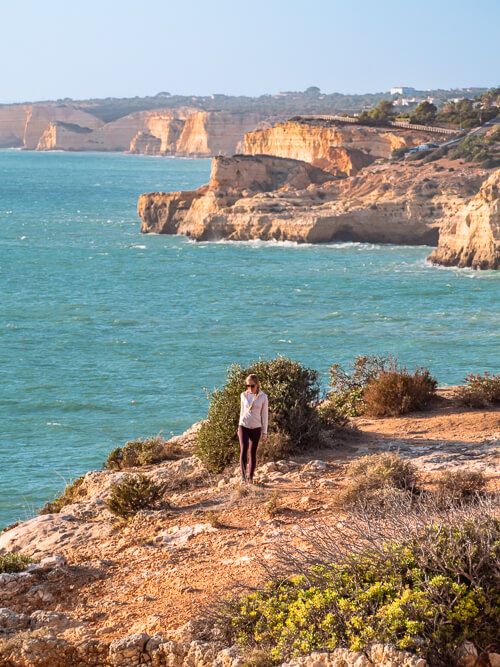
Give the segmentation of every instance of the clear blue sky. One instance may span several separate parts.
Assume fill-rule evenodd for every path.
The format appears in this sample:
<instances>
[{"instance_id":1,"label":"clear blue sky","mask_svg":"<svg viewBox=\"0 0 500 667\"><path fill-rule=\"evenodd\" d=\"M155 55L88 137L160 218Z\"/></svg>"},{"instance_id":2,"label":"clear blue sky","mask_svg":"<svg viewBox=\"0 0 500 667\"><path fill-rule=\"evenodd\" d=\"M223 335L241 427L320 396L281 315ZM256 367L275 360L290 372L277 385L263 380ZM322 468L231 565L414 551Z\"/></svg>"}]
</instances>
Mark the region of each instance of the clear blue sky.
<instances>
[{"instance_id":1,"label":"clear blue sky","mask_svg":"<svg viewBox=\"0 0 500 667\"><path fill-rule=\"evenodd\" d=\"M255 94L302 89L315 84L325 92L382 92L394 85L408 85L423 89L498 85L500 81L500 0L245 0L0 0L0 102L48 99L146 95L164 91L182 94Z\"/></svg>"}]
</instances>

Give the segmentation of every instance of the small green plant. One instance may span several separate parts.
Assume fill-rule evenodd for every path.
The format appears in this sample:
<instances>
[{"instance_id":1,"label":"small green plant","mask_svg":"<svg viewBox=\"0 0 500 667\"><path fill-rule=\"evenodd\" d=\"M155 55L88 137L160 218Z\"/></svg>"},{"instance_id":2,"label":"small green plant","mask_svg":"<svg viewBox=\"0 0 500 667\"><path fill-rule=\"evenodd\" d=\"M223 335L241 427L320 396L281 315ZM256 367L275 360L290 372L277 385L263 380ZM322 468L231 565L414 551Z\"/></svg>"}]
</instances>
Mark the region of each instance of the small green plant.
<instances>
[{"instance_id":1,"label":"small green plant","mask_svg":"<svg viewBox=\"0 0 500 667\"><path fill-rule=\"evenodd\" d=\"M371 503L384 500L383 491L392 490L413 493L417 490L417 472L413 463L396 453L390 452L383 452L365 456L351 462L346 470L347 484L341 496L341 500L344 505L353 505Z\"/></svg>"},{"instance_id":2,"label":"small green plant","mask_svg":"<svg viewBox=\"0 0 500 667\"><path fill-rule=\"evenodd\" d=\"M494 376L486 371L483 375L479 374L470 374L466 376L465 385L460 387L456 394L458 401L463 405L474 408L485 407L500 403L500 374Z\"/></svg>"},{"instance_id":3,"label":"small green plant","mask_svg":"<svg viewBox=\"0 0 500 667\"><path fill-rule=\"evenodd\" d=\"M269 498L265 504L265 509L266 513L269 518L273 518L278 515L281 510L281 493L276 490L271 493Z\"/></svg>"},{"instance_id":4,"label":"small green plant","mask_svg":"<svg viewBox=\"0 0 500 667\"><path fill-rule=\"evenodd\" d=\"M162 498L164 491L164 486L156 483L144 475L140 474L136 475L126 474L122 479L113 486L106 503L109 510L118 517L125 518L129 518L141 510L154 509Z\"/></svg>"},{"instance_id":5,"label":"small green plant","mask_svg":"<svg viewBox=\"0 0 500 667\"><path fill-rule=\"evenodd\" d=\"M166 460L178 458L181 454L181 450L177 445L166 440L161 435L158 435L144 439L137 439L129 441L122 447L117 447L110 452L104 465L105 469L115 470L119 470L150 465Z\"/></svg>"},{"instance_id":6,"label":"small green plant","mask_svg":"<svg viewBox=\"0 0 500 667\"><path fill-rule=\"evenodd\" d=\"M67 484L62 494L58 497L51 501L48 501L43 507L38 510L38 514L43 514L60 513L64 507L84 498L85 494L83 487L84 476L81 476L72 481L71 483Z\"/></svg>"},{"instance_id":7,"label":"small green plant","mask_svg":"<svg viewBox=\"0 0 500 667\"><path fill-rule=\"evenodd\" d=\"M272 360L256 362L245 369L238 365L231 366L228 370L225 387L216 390L211 394L207 419L199 430L196 452L210 472L222 472L226 466L235 461L238 456L238 442L237 433L240 404L240 394L244 389L245 377L251 373L257 374L260 380L262 390L266 392L269 398L269 435L268 442L260 448L259 456L265 454L270 458L283 458L286 454L303 451L317 443L321 423L315 408L319 395L318 375L316 371L306 368L299 363L283 357L278 357Z\"/></svg>"},{"instance_id":8,"label":"small green plant","mask_svg":"<svg viewBox=\"0 0 500 667\"><path fill-rule=\"evenodd\" d=\"M486 477L481 471L473 470L463 470L459 469L446 471L437 479L436 486L436 492L438 500L441 504L448 505L475 499L479 494L483 493L486 485Z\"/></svg>"},{"instance_id":9,"label":"small green plant","mask_svg":"<svg viewBox=\"0 0 500 667\"><path fill-rule=\"evenodd\" d=\"M37 561L29 556L21 553L9 553L4 555L0 555L0 574L5 573L15 573L23 571L27 568L27 566Z\"/></svg>"},{"instance_id":10,"label":"small green plant","mask_svg":"<svg viewBox=\"0 0 500 667\"><path fill-rule=\"evenodd\" d=\"M375 417L396 416L416 410L420 410L427 406L436 393L437 382L426 368L416 369L412 374L405 368L395 368L390 370L384 370L376 377L369 381L363 394L364 414Z\"/></svg>"}]
</instances>

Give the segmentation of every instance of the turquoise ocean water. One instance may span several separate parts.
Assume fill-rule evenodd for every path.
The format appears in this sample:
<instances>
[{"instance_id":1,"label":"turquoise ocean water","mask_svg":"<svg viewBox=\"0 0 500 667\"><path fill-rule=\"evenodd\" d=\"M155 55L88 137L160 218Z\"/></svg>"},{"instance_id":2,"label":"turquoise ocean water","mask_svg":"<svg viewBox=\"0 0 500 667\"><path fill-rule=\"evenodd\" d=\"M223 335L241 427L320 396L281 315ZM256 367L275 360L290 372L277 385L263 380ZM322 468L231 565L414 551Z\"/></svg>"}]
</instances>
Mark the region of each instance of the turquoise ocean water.
<instances>
[{"instance_id":1,"label":"turquoise ocean water","mask_svg":"<svg viewBox=\"0 0 500 667\"><path fill-rule=\"evenodd\" d=\"M434 268L425 263L430 248L344 244L317 246L253 242L198 244L177 237L141 236L135 210L137 196L144 191L186 189L207 182L209 160L162 159L114 154L37 153L0 150L0 526L28 516L78 474L100 466L109 450L133 437L180 432L206 413L205 389L222 383L227 365L283 353L318 369L326 380L329 364L350 361L355 355L392 352L408 365L427 364L443 384L458 383L468 371L498 370L499 273Z\"/></svg>"}]
</instances>

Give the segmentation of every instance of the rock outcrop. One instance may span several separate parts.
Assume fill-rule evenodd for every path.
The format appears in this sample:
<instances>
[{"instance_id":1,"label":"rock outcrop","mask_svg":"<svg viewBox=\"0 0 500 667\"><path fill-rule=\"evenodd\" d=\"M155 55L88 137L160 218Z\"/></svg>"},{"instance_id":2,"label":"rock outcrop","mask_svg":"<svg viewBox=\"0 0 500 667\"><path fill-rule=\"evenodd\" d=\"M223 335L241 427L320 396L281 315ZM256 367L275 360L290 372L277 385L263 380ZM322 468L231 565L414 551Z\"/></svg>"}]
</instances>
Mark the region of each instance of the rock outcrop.
<instances>
[{"instance_id":1,"label":"rock outcrop","mask_svg":"<svg viewBox=\"0 0 500 667\"><path fill-rule=\"evenodd\" d=\"M278 159L264 156L244 157L237 156L228 160L214 162L210 183L197 191L170 193L151 193L140 196L138 207L143 232L184 234L196 240L213 240L217 239L244 240L256 239L304 242L361 241L368 242L437 245L440 227L474 195L489 172L479 169L457 168L451 173L432 164L417 169L401 163L369 166L355 177L316 181L310 178L307 162L291 161L296 171L302 165L300 179L297 171L287 179L283 176L274 182L270 179L266 187L258 187L259 179L254 177L256 170L262 169L265 162L274 169Z\"/></svg>"},{"instance_id":2,"label":"rock outcrop","mask_svg":"<svg viewBox=\"0 0 500 667\"><path fill-rule=\"evenodd\" d=\"M456 214L451 216L443 226L440 233L438 247L430 256L430 261L447 266L470 267L477 269L500 269L500 168L485 181L477 195L461 208Z\"/></svg>"},{"instance_id":3,"label":"rock outcrop","mask_svg":"<svg viewBox=\"0 0 500 667\"><path fill-rule=\"evenodd\" d=\"M138 204L138 211L142 221L141 232L149 233L184 234L200 240L210 238L223 238L215 227L216 220L223 224L224 217L219 218L219 213L229 210L245 197L252 197L257 194L296 188L303 190L312 185L318 185L328 182L332 177L320 169L301 161L269 156L235 156L230 158L220 157L213 159L209 185L197 190L171 193L151 193L140 196Z\"/></svg>"},{"instance_id":4,"label":"rock outcrop","mask_svg":"<svg viewBox=\"0 0 500 667\"><path fill-rule=\"evenodd\" d=\"M243 154L253 155L262 154L279 156L301 160L310 163L336 175L352 175L378 158L389 158L393 150L418 144L429 139L426 133L398 130L385 130L357 125L341 124L332 121L318 120L293 119L264 129L257 129L246 134L239 148Z\"/></svg>"}]
</instances>

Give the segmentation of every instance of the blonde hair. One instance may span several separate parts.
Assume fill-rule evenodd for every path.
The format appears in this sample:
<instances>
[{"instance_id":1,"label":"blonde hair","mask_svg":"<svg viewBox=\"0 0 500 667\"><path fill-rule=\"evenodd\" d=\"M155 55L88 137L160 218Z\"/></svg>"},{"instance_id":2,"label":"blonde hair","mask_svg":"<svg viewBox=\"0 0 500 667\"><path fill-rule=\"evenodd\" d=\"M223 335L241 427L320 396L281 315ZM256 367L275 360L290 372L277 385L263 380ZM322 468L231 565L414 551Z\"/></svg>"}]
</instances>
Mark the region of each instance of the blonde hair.
<instances>
[{"instance_id":1,"label":"blonde hair","mask_svg":"<svg viewBox=\"0 0 500 667\"><path fill-rule=\"evenodd\" d=\"M254 382L257 386L258 391L260 391L260 382L258 376L255 374L249 374L246 378L246 383L250 382L248 381Z\"/></svg>"}]
</instances>

